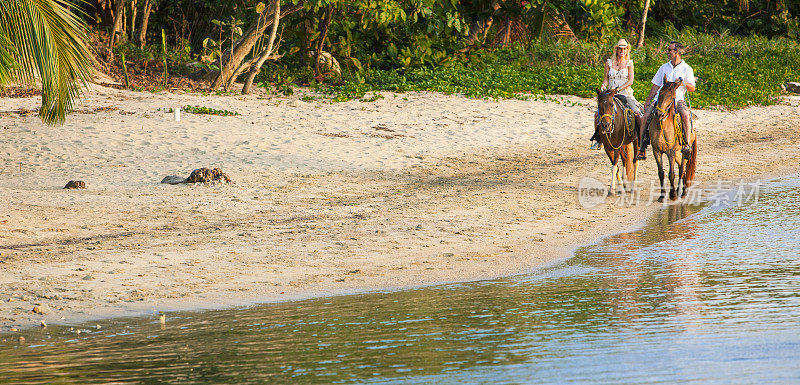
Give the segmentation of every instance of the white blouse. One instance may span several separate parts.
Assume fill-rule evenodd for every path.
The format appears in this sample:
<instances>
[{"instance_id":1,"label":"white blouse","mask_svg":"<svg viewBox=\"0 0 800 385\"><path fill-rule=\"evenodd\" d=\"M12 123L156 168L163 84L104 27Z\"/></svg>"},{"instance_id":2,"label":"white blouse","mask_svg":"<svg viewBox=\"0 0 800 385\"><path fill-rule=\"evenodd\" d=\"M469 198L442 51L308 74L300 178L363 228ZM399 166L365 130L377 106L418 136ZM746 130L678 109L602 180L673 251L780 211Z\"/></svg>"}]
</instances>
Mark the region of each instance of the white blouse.
<instances>
[{"instance_id":1,"label":"white blouse","mask_svg":"<svg viewBox=\"0 0 800 385\"><path fill-rule=\"evenodd\" d=\"M632 60L628 60L625 64L625 66L618 70L614 70L612 63L612 59L608 59L607 64L609 68L608 77L609 82L608 89L618 88L628 82L628 67L632 65ZM619 95L620 94L633 97L633 93L631 87L627 87L626 89L619 91Z\"/></svg>"}]
</instances>

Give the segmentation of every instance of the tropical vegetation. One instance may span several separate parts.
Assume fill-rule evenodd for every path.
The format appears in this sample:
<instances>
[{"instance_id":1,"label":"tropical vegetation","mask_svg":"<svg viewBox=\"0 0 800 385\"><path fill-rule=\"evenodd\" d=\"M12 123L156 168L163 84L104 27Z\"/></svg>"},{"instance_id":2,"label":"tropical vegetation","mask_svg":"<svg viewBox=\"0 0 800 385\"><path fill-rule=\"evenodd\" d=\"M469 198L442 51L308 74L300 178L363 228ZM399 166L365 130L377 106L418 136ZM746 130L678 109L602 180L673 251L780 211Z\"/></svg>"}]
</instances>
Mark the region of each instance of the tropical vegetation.
<instances>
[{"instance_id":1,"label":"tropical vegetation","mask_svg":"<svg viewBox=\"0 0 800 385\"><path fill-rule=\"evenodd\" d=\"M46 123L62 122L66 114L73 109L73 101L80 93L81 89L90 78L92 73L92 57L86 45L87 39L83 21L70 11L76 4L70 0L1 0L0 5L0 87L18 83L32 85L39 81L42 88L42 104L39 114Z\"/></svg>"},{"instance_id":2,"label":"tropical vegetation","mask_svg":"<svg viewBox=\"0 0 800 385\"><path fill-rule=\"evenodd\" d=\"M244 83L243 94L258 86L288 96L301 84L318 93L300 96L308 100L327 95L331 101L379 99L379 91L429 90L485 98L534 97L546 94L592 95L602 76L602 63L610 53L610 43L623 36L637 45L633 52L637 67L636 93L642 98L648 87L647 77L665 60L664 48L670 40L680 40L688 46L687 60L695 67L699 88L692 101L696 107L734 108L776 102L782 82L800 79L800 3L786 0L688 0L676 3L657 0L224 0L87 0L80 3L50 0L2 0L0 12L0 82L33 81L38 75L44 83L42 116L50 123L62 119L89 73L92 63L85 44L84 24L89 26L93 52L109 71L124 75L125 87L156 90L177 86L174 79L196 79L213 92L230 93L236 81Z\"/></svg>"}]
</instances>

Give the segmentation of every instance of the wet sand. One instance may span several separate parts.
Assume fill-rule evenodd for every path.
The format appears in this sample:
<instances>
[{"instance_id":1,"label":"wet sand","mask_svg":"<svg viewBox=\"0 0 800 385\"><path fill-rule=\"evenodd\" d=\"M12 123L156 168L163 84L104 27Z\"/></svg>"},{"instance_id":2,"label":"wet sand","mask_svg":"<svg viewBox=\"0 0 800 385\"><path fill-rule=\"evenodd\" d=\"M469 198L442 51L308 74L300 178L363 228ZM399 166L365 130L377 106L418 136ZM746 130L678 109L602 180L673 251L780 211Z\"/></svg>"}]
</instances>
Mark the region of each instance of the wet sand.
<instances>
[{"instance_id":1,"label":"wet sand","mask_svg":"<svg viewBox=\"0 0 800 385\"><path fill-rule=\"evenodd\" d=\"M429 93L383 94L384 98L371 103L356 101L335 104L267 96L206 96L197 94L139 93L93 86L63 127L47 127L26 111L36 108L39 99L0 99L0 257L0 331L46 323L71 323L110 316L148 314L155 310L214 308L345 293L489 278L524 272L569 256L575 247L636 226L661 205L651 203L649 184L658 182L652 157L638 168L643 189L639 205L616 205L614 196L590 210L578 204L578 181L588 176L609 184L610 169L604 152L587 150L594 100L560 96L561 103L513 100L489 101ZM800 156L800 97L788 97L779 105L728 112L699 110L700 158L697 179L708 184L797 173ZM160 185L164 175L186 175L198 167L221 167L236 182L231 185ZM179 105L199 105L241 113L231 117L183 114L179 123L164 109ZM62 190L68 180L85 180L86 190ZM32 312L38 304L46 314Z\"/></svg>"}]
</instances>

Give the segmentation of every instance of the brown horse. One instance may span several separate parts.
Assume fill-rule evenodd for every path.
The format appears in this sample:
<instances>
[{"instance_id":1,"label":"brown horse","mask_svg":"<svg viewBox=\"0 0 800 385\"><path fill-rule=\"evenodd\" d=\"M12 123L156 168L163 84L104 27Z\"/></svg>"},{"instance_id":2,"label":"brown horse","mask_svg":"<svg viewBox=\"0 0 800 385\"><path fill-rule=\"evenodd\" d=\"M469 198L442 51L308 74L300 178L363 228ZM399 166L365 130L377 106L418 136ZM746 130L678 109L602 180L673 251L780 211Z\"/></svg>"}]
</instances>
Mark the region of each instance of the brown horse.
<instances>
[{"instance_id":1,"label":"brown horse","mask_svg":"<svg viewBox=\"0 0 800 385\"><path fill-rule=\"evenodd\" d=\"M682 138L676 130L676 118L680 122L680 115L676 113L675 90L682 85L682 80L667 83L665 75L664 84L659 93L653 116L649 119L648 128L649 135L653 150L653 155L658 167L658 175L660 180L661 192L658 202L663 202L665 196L663 154L666 154L669 164L670 196L671 201L677 199L678 192L681 192L681 197L685 197L693 179L696 169L698 149L694 129L690 133L689 139L692 149L692 156L687 159L681 154ZM678 180L675 184L675 167L678 167Z\"/></svg>"},{"instance_id":2,"label":"brown horse","mask_svg":"<svg viewBox=\"0 0 800 385\"><path fill-rule=\"evenodd\" d=\"M611 163L611 183L609 194L615 194L617 180L623 189L625 188L622 171L618 164L619 159L622 159L627 181L632 192L636 180L637 168L637 163L635 156L638 150L638 141L635 133L639 131L635 126L631 132L627 129L626 114L622 103L613 96L617 93L613 90L603 91L597 90L597 99L599 116L596 122L597 135ZM635 116L630 112L630 116Z\"/></svg>"}]
</instances>

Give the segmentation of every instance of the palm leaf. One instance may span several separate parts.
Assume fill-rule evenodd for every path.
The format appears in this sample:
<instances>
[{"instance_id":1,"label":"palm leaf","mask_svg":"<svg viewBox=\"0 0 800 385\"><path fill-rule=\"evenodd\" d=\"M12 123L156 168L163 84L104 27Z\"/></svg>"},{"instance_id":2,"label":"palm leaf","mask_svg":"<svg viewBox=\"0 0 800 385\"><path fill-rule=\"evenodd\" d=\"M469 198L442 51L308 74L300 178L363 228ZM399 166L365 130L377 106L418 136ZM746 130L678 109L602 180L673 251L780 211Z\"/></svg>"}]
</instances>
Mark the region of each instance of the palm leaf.
<instances>
[{"instance_id":1,"label":"palm leaf","mask_svg":"<svg viewBox=\"0 0 800 385\"><path fill-rule=\"evenodd\" d=\"M565 40L573 44L577 43L578 39L568 24L554 8L549 7L545 4L534 10L531 26L531 32L533 37L541 41L550 41L552 42Z\"/></svg>"},{"instance_id":2,"label":"palm leaf","mask_svg":"<svg viewBox=\"0 0 800 385\"><path fill-rule=\"evenodd\" d=\"M12 70L17 65L13 54L15 52L11 43L6 36L0 34L0 87L11 83L13 79Z\"/></svg>"},{"instance_id":3,"label":"palm leaf","mask_svg":"<svg viewBox=\"0 0 800 385\"><path fill-rule=\"evenodd\" d=\"M83 24L69 9L75 9L74 0L1 0L0 5L0 39L4 39L9 43L8 48L0 49L0 60L12 59L7 64L15 64L14 68L7 70L7 77L0 70L0 84L8 84L11 80L33 85L38 77L42 83L42 106L39 113L43 121L49 124L62 123L67 113L73 110L73 100L80 96L81 90L90 78L93 70L93 59L85 44L86 36Z\"/></svg>"}]
</instances>

